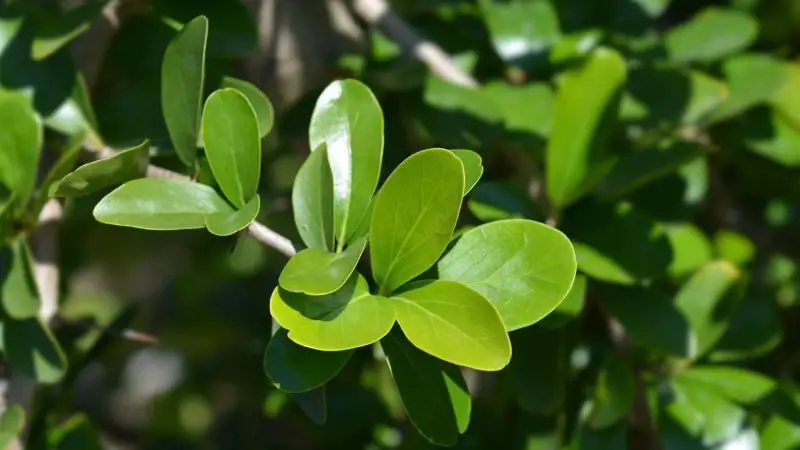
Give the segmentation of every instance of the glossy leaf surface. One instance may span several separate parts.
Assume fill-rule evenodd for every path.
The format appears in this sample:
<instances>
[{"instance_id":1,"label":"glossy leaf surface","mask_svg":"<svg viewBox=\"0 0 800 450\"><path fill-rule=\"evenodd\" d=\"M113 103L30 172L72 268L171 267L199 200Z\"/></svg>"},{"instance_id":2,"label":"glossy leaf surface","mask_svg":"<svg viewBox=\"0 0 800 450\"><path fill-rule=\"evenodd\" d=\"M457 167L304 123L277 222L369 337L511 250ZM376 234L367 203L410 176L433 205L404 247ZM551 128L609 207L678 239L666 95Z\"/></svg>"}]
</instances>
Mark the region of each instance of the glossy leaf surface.
<instances>
[{"instance_id":1,"label":"glossy leaf surface","mask_svg":"<svg viewBox=\"0 0 800 450\"><path fill-rule=\"evenodd\" d=\"M366 238L359 238L348 246L349 247L340 253L334 253L315 248L306 249L299 252L291 258L282 271L279 280L281 288L291 292L301 293L316 296L329 294L340 288L349 279L366 247L367 243Z\"/></svg>"},{"instance_id":2,"label":"glossy leaf surface","mask_svg":"<svg viewBox=\"0 0 800 450\"><path fill-rule=\"evenodd\" d=\"M219 236L229 236L246 228L256 219L260 210L260 198L257 194L242 208L232 213L214 213L205 217L205 227L213 234Z\"/></svg>"},{"instance_id":3,"label":"glossy leaf surface","mask_svg":"<svg viewBox=\"0 0 800 450\"><path fill-rule=\"evenodd\" d=\"M310 349L297 344L289 339L285 330L280 330L274 334L269 343L264 358L264 370L276 387L285 392L292 393L298 393L307 392L322 386L339 373L349 361L352 351L324 352Z\"/></svg>"},{"instance_id":4,"label":"glossy leaf surface","mask_svg":"<svg viewBox=\"0 0 800 450\"><path fill-rule=\"evenodd\" d=\"M149 143L146 141L141 144L123 151L111 157L85 164L81 166L61 179L52 187L51 194L57 197L73 197L87 195L115 185L146 176L147 168L149 161Z\"/></svg>"}]
</instances>

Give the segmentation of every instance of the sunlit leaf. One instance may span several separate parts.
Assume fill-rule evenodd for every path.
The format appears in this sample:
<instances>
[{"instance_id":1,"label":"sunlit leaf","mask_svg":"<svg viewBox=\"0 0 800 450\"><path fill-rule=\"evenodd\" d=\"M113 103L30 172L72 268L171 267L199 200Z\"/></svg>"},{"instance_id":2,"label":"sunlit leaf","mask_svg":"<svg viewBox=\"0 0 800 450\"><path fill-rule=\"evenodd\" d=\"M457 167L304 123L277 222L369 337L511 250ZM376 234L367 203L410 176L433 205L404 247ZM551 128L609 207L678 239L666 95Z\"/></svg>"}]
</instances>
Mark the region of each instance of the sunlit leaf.
<instances>
[{"instance_id":1,"label":"sunlit leaf","mask_svg":"<svg viewBox=\"0 0 800 450\"><path fill-rule=\"evenodd\" d=\"M329 294L342 287L352 274L366 247L368 241L364 238L359 238L348 246L342 253L335 253L316 248L311 248L300 251L291 258L282 271L279 280L281 288L291 292L301 293L315 296Z\"/></svg>"},{"instance_id":2,"label":"sunlit leaf","mask_svg":"<svg viewBox=\"0 0 800 450\"><path fill-rule=\"evenodd\" d=\"M229 236L238 232L249 226L256 218L260 210L260 197L256 194L244 207L232 213L214 213L206 216L205 225L209 232L218 236Z\"/></svg>"}]
</instances>

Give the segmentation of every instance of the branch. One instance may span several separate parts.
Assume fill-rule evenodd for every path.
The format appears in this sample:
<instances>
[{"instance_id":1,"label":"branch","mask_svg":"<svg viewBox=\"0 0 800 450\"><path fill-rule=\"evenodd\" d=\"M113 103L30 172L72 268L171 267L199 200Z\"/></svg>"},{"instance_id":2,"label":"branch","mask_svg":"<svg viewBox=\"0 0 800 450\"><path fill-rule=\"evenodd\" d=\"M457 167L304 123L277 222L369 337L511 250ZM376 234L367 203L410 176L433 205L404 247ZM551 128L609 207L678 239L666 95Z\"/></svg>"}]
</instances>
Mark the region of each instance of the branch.
<instances>
[{"instance_id":1,"label":"branch","mask_svg":"<svg viewBox=\"0 0 800 450\"><path fill-rule=\"evenodd\" d=\"M291 240L260 223L254 221L248 226L247 230L251 236L260 242L278 251L288 257L292 256L297 252ZM189 177L167 169L153 165L149 165L147 169L147 177L170 179L189 180ZM98 159L106 158L118 154L115 150L105 147L93 153Z\"/></svg>"},{"instance_id":2,"label":"branch","mask_svg":"<svg viewBox=\"0 0 800 450\"><path fill-rule=\"evenodd\" d=\"M355 0L353 5L356 12L365 22L379 29L394 40L405 51L411 54L427 65L430 71L438 76L455 84L473 87L477 87L478 83L474 78L457 66L445 52L437 45L421 37L395 13L391 9L385 0Z\"/></svg>"}]
</instances>

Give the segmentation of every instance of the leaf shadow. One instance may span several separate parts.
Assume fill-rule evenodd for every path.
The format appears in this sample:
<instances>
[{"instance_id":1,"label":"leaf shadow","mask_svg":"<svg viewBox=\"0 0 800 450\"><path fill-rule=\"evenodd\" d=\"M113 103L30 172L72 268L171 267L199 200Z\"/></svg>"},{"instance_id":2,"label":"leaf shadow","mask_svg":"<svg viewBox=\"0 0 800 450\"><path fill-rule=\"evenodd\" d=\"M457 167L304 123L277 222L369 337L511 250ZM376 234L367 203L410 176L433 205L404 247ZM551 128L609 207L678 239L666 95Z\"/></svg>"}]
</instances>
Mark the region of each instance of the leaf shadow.
<instances>
[{"instance_id":1,"label":"leaf shadow","mask_svg":"<svg viewBox=\"0 0 800 450\"><path fill-rule=\"evenodd\" d=\"M319 321L333 321L345 310L347 306L355 297L358 278L358 273L356 271L342 287L332 293L319 296L313 296L300 293L296 293L280 288L280 295L286 305L300 314L309 319Z\"/></svg>"}]
</instances>

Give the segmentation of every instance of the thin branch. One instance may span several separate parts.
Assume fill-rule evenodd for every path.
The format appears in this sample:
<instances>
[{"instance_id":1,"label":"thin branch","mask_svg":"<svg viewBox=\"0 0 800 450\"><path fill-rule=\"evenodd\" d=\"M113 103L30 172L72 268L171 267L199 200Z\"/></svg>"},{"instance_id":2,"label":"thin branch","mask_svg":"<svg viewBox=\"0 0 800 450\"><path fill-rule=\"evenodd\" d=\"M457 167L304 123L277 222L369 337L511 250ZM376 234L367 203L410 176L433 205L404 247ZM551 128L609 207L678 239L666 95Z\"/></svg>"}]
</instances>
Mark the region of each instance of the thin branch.
<instances>
[{"instance_id":1,"label":"thin branch","mask_svg":"<svg viewBox=\"0 0 800 450\"><path fill-rule=\"evenodd\" d=\"M447 54L437 45L421 37L395 13L391 9L385 0L354 0L353 8L365 22L379 29L394 40L405 51L413 55L427 66L432 73L455 84L473 87L477 87L478 83L474 78L457 66Z\"/></svg>"},{"instance_id":2,"label":"thin branch","mask_svg":"<svg viewBox=\"0 0 800 450\"><path fill-rule=\"evenodd\" d=\"M258 222L254 221L247 228L248 233L260 242L272 248L289 257L293 256L297 251L291 240ZM189 177L167 169L153 165L148 165L147 172L148 177L170 179L190 180ZM106 158L118 154L115 150L105 147L93 153L99 159Z\"/></svg>"}]
</instances>

